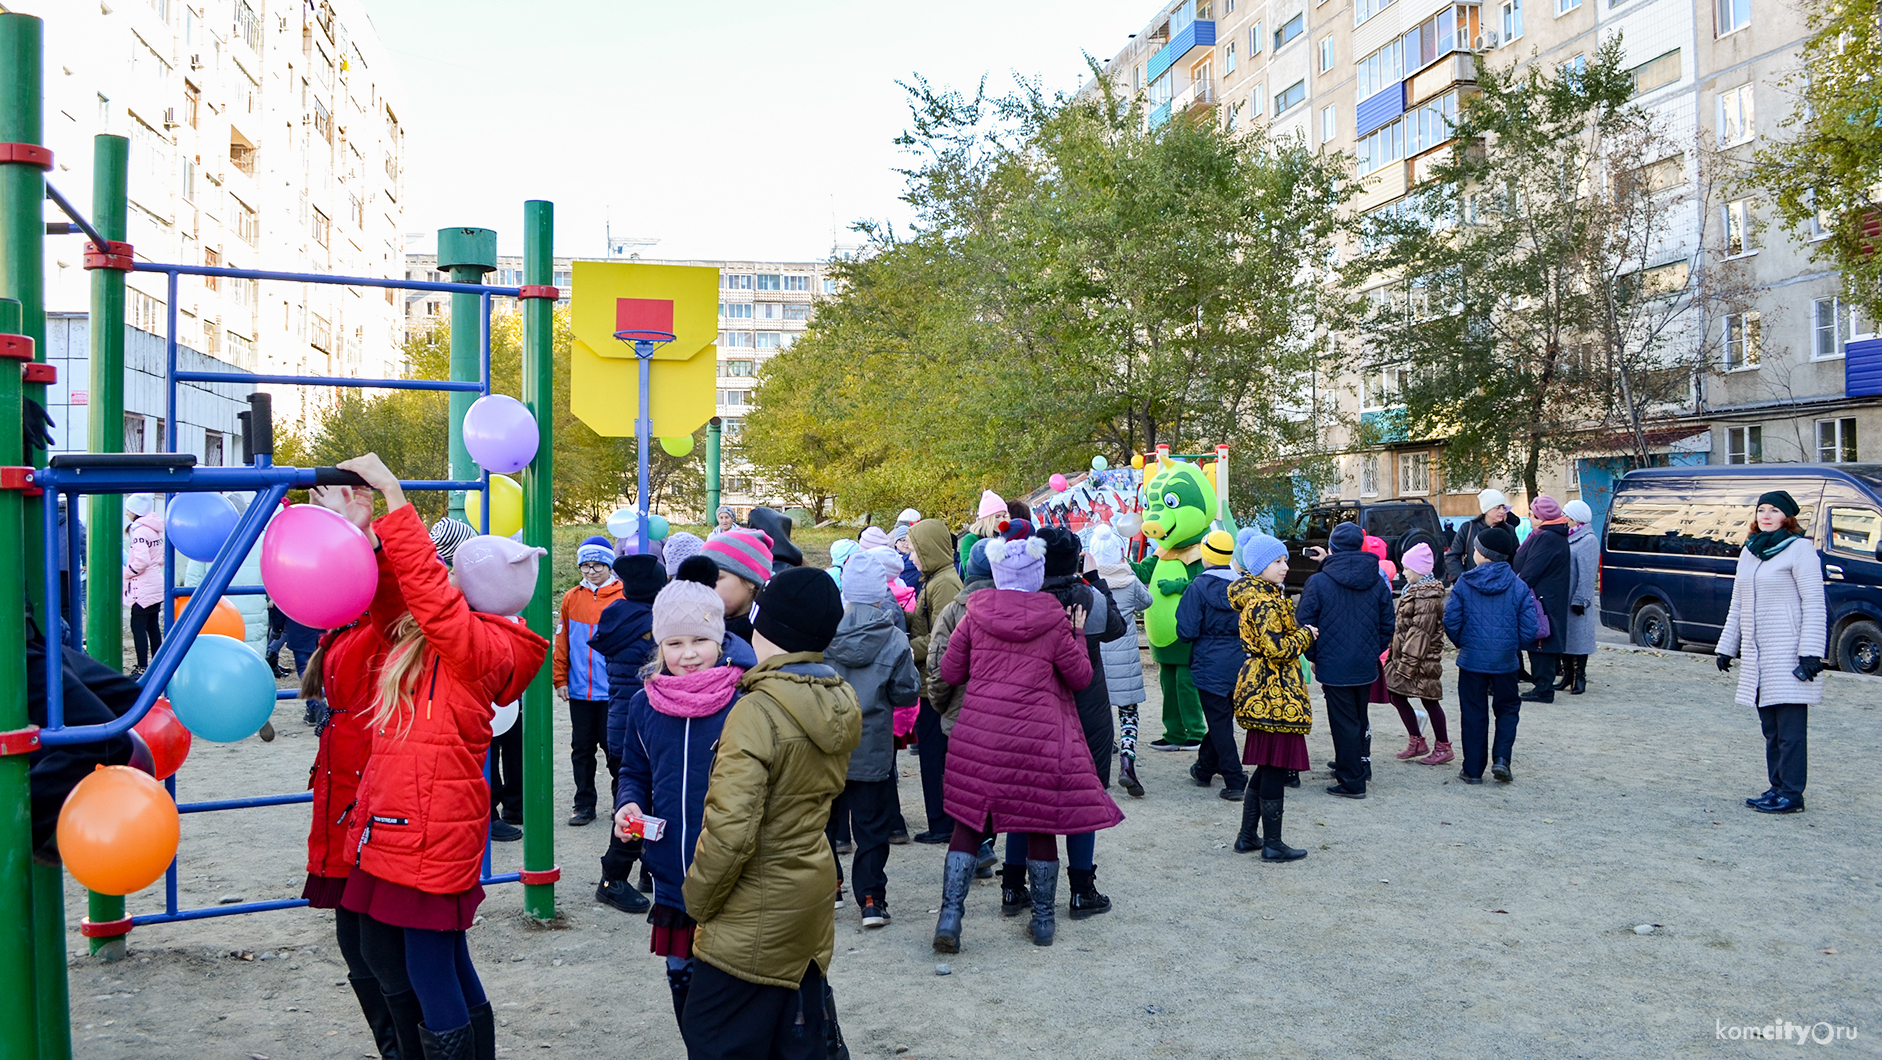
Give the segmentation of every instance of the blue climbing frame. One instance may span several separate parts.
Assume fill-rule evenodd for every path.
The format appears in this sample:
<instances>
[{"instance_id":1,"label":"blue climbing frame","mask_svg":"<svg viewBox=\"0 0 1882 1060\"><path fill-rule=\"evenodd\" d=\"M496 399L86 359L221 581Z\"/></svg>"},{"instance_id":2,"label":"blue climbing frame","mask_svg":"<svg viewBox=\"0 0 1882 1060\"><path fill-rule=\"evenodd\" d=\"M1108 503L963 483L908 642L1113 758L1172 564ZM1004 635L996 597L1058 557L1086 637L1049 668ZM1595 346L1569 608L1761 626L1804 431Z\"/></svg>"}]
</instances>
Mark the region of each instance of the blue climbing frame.
<instances>
[{"instance_id":1,"label":"blue climbing frame","mask_svg":"<svg viewBox=\"0 0 1882 1060\"><path fill-rule=\"evenodd\" d=\"M196 587L176 587L174 550L165 537L165 605L159 611L165 634L142 679L142 690L132 710L108 724L65 726L61 652L47 652L47 725L38 732L41 745L54 746L93 742L121 735L140 721L158 699L218 601L225 595L264 595L264 586L230 584L240 565L260 538L287 491L357 479L333 469L276 467L272 462L272 423L253 425L264 452L245 453L252 467L195 467L193 456L175 454L178 383L239 383L491 393L490 350L492 296L522 296L521 288L444 282L399 280L139 262L133 270L167 275L166 430L165 453L148 455L70 454L52 457L49 467L35 475L35 485L56 497L149 492L172 498L178 493L252 491L257 494ZM476 381L341 378L315 375L259 375L235 372L183 371L178 368L177 315L179 279L182 275L472 294L480 297L480 379ZM177 858L166 871L164 912L130 916L132 927L306 906L306 899L295 898L179 909ZM305 792L177 804L179 813L186 814L310 803L313 795ZM473 480L402 480L405 490L479 491L484 494L480 529L489 532L488 472ZM61 615L59 549L47 547L44 572L48 616ZM521 881L521 872L494 874L487 840L481 882L486 885ZM46 542L57 541L57 502L44 503ZM83 621L66 623L64 643L83 651ZM277 700L298 699L298 691L277 691ZM164 782L174 800L177 786L175 775ZM69 519L69 533L75 541L80 520ZM188 599L180 614L172 615L177 598Z\"/></svg>"}]
</instances>

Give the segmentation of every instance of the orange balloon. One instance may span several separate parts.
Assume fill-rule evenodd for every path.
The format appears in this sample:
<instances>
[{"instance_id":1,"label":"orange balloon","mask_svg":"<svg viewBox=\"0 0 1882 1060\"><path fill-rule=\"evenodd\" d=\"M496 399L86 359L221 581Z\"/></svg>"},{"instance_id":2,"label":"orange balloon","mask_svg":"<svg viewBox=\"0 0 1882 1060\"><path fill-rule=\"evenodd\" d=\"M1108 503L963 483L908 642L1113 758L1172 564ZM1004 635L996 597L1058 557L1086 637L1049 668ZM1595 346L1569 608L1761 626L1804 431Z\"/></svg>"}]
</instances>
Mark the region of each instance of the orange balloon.
<instances>
[{"instance_id":1,"label":"orange balloon","mask_svg":"<svg viewBox=\"0 0 1882 1060\"><path fill-rule=\"evenodd\" d=\"M61 857L73 877L88 888L101 894L128 895L149 886L161 877L175 857L181 832L177 807L160 782L128 766L102 766L79 782L68 796L60 812L56 833Z\"/></svg>"},{"instance_id":2,"label":"orange balloon","mask_svg":"<svg viewBox=\"0 0 1882 1060\"><path fill-rule=\"evenodd\" d=\"M167 699L160 696L148 712L132 728L143 737L152 755L156 779L160 781L175 774L188 756L192 743L192 734L176 717Z\"/></svg>"},{"instance_id":3,"label":"orange balloon","mask_svg":"<svg viewBox=\"0 0 1882 1060\"><path fill-rule=\"evenodd\" d=\"M228 598L219 599L199 633L228 636L236 640L245 640L246 630L242 615ZM173 617L180 616L188 602L188 598L180 598L176 601Z\"/></svg>"}]
</instances>

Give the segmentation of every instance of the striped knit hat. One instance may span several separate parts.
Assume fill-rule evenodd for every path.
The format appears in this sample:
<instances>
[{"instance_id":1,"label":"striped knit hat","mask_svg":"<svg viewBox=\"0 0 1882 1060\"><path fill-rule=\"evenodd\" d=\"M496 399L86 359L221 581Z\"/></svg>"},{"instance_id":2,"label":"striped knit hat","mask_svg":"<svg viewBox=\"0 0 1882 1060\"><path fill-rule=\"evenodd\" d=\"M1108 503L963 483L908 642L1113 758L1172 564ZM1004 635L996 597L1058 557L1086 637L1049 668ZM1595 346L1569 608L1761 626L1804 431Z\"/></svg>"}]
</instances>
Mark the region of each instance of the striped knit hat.
<instances>
[{"instance_id":1,"label":"striped knit hat","mask_svg":"<svg viewBox=\"0 0 1882 1060\"><path fill-rule=\"evenodd\" d=\"M596 535L585 539L576 548L577 563L597 562L606 565L611 565L615 557L613 545L604 537Z\"/></svg>"},{"instance_id":2,"label":"striped knit hat","mask_svg":"<svg viewBox=\"0 0 1882 1060\"><path fill-rule=\"evenodd\" d=\"M1204 565L1210 567L1228 567L1232 561L1235 548L1235 538L1224 530L1214 530L1205 536L1201 544L1201 555Z\"/></svg>"},{"instance_id":3,"label":"striped knit hat","mask_svg":"<svg viewBox=\"0 0 1882 1060\"><path fill-rule=\"evenodd\" d=\"M728 571L762 588L771 577L773 559L771 536L764 531L736 528L718 535L704 545L701 554L710 558L723 570Z\"/></svg>"},{"instance_id":4,"label":"striped knit hat","mask_svg":"<svg viewBox=\"0 0 1882 1060\"><path fill-rule=\"evenodd\" d=\"M453 566L456 552L461 545L472 538L478 536L476 529L467 522L446 516L434 523L430 530L430 536L440 560L448 567Z\"/></svg>"}]
</instances>

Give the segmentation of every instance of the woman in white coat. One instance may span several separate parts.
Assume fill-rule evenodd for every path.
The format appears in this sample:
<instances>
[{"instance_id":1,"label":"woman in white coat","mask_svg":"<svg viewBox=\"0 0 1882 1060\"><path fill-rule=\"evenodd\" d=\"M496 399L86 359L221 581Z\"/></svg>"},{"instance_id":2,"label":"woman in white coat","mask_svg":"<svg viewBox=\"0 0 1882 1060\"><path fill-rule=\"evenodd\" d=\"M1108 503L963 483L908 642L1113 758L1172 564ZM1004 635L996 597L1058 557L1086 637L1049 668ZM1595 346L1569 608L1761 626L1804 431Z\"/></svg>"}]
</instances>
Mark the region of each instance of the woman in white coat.
<instances>
[{"instance_id":1,"label":"woman in white coat","mask_svg":"<svg viewBox=\"0 0 1882 1060\"><path fill-rule=\"evenodd\" d=\"M1762 813L1785 814L1803 812L1807 762L1807 707L1822 702L1822 684L1815 679L1822 670L1826 638L1826 604L1819 554L1796 520L1800 507L1786 491L1772 491L1759 497L1749 537L1739 557L1729 613L1716 649L1720 671L1729 671L1733 658L1743 659L1735 702L1757 708L1765 742L1770 788L1762 796L1746 799L1747 805Z\"/></svg>"},{"instance_id":2,"label":"woman in white coat","mask_svg":"<svg viewBox=\"0 0 1882 1060\"><path fill-rule=\"evenodd\" d=\"M1125 560L1126 540L1108 525L1100 525L1092 531L1089 548L1098 572L1110 588L1113 601L1131 632L1113 641L1099 644L1111 706L1116 708L1120 738L1120 783L1131 796L1141 797L1145 794L1136 770L1139 707L1146 699L1142 654L1136 634L1136 616L1150 607L1151 597Z\"/></svg>"},{"instance_id":3,"label":"woman in white coat","mask_svg":"<svg viewBox=\"0 0 1882 1060\"><path fill-rule=\"evenodd\" d=\"M1562 667L1556 688L1578 696L1586 691L1587 659L1596 650L1599 621L1599 609L1596 590L1600 548L1590 506L1578 498L1563 505L1563 513L1571 522L1570 543L1571 569L1568 614Z\"/></svg>"}]
</instances>

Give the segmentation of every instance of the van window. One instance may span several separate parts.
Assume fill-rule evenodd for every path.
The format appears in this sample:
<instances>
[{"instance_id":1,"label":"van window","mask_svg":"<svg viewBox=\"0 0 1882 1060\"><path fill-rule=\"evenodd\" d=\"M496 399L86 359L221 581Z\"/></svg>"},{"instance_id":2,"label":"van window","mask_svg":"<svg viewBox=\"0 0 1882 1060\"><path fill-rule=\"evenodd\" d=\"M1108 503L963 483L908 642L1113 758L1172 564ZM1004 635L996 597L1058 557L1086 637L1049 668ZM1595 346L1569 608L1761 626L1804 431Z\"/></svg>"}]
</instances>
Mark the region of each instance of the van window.
<instances>
[{"instance_id":1,"label":"van window","mask_svg":"<svg viewBox=\"0 0 1882 1060\"><path fill-rule=\"evenodd\" d=\"M1390 543L1396 543L1407 532L1414 529L1428 529L1428 521L1423 517L1426 509L1416 505L1393 505L1368 509L1366 532Z\"/></svg>"},{"instance_id":2,"label":"van window","mask_svg":"<svg viewBox=\"0 0 1882 1060\"><path fill-rule=\"evenodd\" d=\"M1835 551L1856 555L1866 559L1878 558L1877 545L1882 543L1882 515L1868 508L1832 507L1829 512L1831 548Z\"/></svg>"},{"instance_id":3,"label":"van window","mask_svg":"<svg viewBox=\"0 0 1882 1060\"><path fill-rule=\"evenodd\" d=\"M1356 508L1313 509L1303 517L1299 536L1307 540L1324 540L1328 538L1332 529L1342 523L1358 521L1359 512Z\"/></svg>"},{"instance_id":4,"label":"van window","mask_svg":"<svg viewBox=\"0 0 1882 1060\"><path fill-rule=\"evenodd\" d=\"M1736 557L1744 546L1757 496L1774 486L1770 483L1734 482L1722 489L1684 483L1673 485L1665 492L1657 489L1618 493L1610 516L1607 544L1608 551L1722 557ZM1811 512L1807 506L1797 518L1808 537ZM1687 500L1677 495L1691 491L1701 495Z\"/></svg>"}]
</instances>

